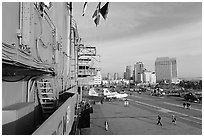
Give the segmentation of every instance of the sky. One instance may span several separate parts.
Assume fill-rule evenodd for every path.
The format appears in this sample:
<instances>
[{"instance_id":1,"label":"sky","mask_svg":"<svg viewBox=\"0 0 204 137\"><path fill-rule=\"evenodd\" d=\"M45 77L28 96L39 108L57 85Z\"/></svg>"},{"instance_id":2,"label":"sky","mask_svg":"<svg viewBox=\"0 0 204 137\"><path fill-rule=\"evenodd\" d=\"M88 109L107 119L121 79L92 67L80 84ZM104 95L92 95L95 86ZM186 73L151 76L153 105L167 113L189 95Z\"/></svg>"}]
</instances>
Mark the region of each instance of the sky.
<instances>
[{"instance_id":1,"label":"sky","mask_svg":"<svg viewBox=\"0 0 204 137\"><path fill-rule=\"evenodd\" d=\"M202 77L202 2L111 2L109 8L109 12L105 21L101 15L99 24L97 27L94 23L92 17L97 5L97 2L88 2L88 5L86 9L85 16L82 16L82 12L83 2L73 2L73 16L77 23L79 34L85 45L95 46L97 50L97 55L100 55L100 62L95 61L94 65L101 69L103 77L108 73L112 74L116 72L120 74L121 78L126 66L131 65L133 70L133 65L140 61L143 62L146 69L151 71L155 71L155 66L154 64L157 57L176 57L177 61L178 77ZM103 1L101 7L106 3Z\"/></svg>"}]
</instances>

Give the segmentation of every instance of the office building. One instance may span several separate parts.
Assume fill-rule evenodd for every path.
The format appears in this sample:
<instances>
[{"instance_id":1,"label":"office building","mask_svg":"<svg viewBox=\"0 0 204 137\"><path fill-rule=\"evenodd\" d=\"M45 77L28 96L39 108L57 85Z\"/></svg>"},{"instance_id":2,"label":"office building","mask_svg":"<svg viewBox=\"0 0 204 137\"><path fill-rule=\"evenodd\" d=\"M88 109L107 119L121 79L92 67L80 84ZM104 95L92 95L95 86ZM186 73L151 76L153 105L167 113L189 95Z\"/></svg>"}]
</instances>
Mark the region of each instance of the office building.
<instances>
[{"instance_id":1,"label":"office building","mask_svg":"<svg viewBox=\"0 0 204 137\"><path fill-rule=\"evenodd\" d=\"M133 76L132 74L133 80L133 82L136 82L135 73L135 64L133 70Z\"/></svg>"},{"instance_id":2,"label":"office building","mask_svg":"<svg viewBox=\"0 0 204 137\"><path fill-rule=\"evenodd\" d=\"M114 80L118 80L119 78L119 73L114 73Z\"/></svg>"},{"instance_id":3,"label":"office building","mask_svg":"<svg viewBox=\"0 0 204 137\"><path fill-rule=\"evenodd\" d=\"M144 64L141 62L137 62L134 66L134 72L135 72L134 76L135 78L134 77L135 81L136 82L140 83L143 82L143 76L144 68Z\"/></svg>"},{"instance_id":4,"label":"office building","mask_svg":"<svg viewBox=\"0 0 204 137\"><path fill-rule=\"evenodd\" d=\"M126 78L127 80L131 80L132 73L131 66L126 66Z\"/></svg>"},{"instance_id":5,"label":"office building","mask_svg":"<svg viewBox=\"0 0 204 137\"><path fill-rule=\"evenodd\" d=\"M177 65L176 58L171 58L171 62L172 66L171 65L172 69L172 82L177 82L177 78L178 80L177 75Z\"/></svg>"},{"instance_id":6,"label":"office building","mask_svg":"<svg viewBox=\"0 0 204 137\"><path fill-rule=\"evenodd\" d=\"M111 80L111 74L109 72L107 75L107 80Z\"/></svg>"},{"instance_id":7,"label":"office building","mask_svg":"<svg viewBox=\"0 0 204 137\"><path fill-rule=\"evenodd\" d=\"M137 78L136 75L137 77L136 70L136 64L134 64L133 71L133 81L136 82L137 82Z\"/></svg>"},{"instance_id":8,"label":"office building","mask_svg":"<svg viewBox=\"0 0 204 137\"><path fill-rule=\"evenodd\" d=\"M163 81L165 82L169 82L167 83L177 81L177 67L176 58L162 57L158 57L160 58L156 58L155 65L156 81L159 82Z\"/></svg>"},{"instance_id":9,"label":"office building","mask_svg":"<svg viewBox=\"0 0 204 137\"><path fill-rule=\"evenodd\" d=\"M131 66L126 66L126 71L122 74L124 74L124 79L129 80L131 80L132 73L131 68Z\"/></svg>"},{"instance_id":10,"label":"office building","mask_svg":"<svg viewBox=\"0 0 204 137\"><path fill-rule=\"evenodd\" d=\"M126 79L127 79L127 75L125 71L123 74L123 78Z\"/></svg>"}]
</instances>

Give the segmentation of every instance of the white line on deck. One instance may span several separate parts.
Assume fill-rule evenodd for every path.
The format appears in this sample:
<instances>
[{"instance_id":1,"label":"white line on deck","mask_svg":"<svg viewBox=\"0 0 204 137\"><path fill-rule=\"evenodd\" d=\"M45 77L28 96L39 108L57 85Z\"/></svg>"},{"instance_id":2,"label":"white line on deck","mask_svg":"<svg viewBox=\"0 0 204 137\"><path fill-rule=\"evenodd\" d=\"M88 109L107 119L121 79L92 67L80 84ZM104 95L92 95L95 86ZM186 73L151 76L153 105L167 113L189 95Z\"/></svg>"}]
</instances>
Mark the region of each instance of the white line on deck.
<instances>
[{"instance_id":1,"label":"white line on deck","mask_svg":"<svg viewBox=\"0 0 204 137\"><path fill-rule=\"evenodd\" d=\"M160 109L157 111L161 111L166 113L171 112L181 115L185 117L189 117L203 121L202 120L202 118L195 117L191 116L181 113L167 109L160 107L145 103L139 101L131 100L133 99L129 99L127 100L131 101L141 104L152 107L153 108ZM180 118L190 121L193 121L188 119L182 117L180 117ZM200 124L202 124L202 123L194 121L193 122Z\"/></svg>"},{"instance_id":2,"label":"white line on deck","mask_svg":"<svg viewBox=\"0 0 204 137\"><path fill-rule=\"evenodd\" d=\"M134 97L139 98L143 98L143 97L132 95Z\"/></svg>"},{"instance_id":3,"label":"white line on deck","mask_svg":"<svg viewBox=\"0 0 204 137\"><path fill-rule=\"evenodd\" d=\"M143 99L148 100L155 100L153 99L152 99L144 97L132 95L134 97Z\"/></svg>"},{"instance_id":4,"label":"white line on deck","mask_svg":"<svg viewBox=\"0 0 204 137\"><path fill-rule=\"evenodd\" d=\"M167 102L163 102L163 103L175 106L182 107L184 106L176 104L175 104ZM194 108L191 107L192 110L202 111L202 110Z\"/></svg>"}]
</instances>

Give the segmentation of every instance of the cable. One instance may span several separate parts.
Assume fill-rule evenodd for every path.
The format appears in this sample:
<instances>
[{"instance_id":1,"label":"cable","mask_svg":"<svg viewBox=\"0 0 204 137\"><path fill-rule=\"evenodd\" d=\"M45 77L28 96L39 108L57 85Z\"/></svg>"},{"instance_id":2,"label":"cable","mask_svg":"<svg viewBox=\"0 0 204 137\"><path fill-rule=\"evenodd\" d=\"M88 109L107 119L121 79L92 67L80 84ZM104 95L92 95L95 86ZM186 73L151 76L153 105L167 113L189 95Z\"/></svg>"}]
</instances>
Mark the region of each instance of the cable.
<instances>
[{"instance_id":1,"label":"cable","mask_svg":"<svg viewBox=\"0 0 204 137\"><path fill-rule=\"evenodd\" d=\"M5 53L1 53L12 61L15 62L13 59L6 54Z\"/></svg>"}]
</instances>

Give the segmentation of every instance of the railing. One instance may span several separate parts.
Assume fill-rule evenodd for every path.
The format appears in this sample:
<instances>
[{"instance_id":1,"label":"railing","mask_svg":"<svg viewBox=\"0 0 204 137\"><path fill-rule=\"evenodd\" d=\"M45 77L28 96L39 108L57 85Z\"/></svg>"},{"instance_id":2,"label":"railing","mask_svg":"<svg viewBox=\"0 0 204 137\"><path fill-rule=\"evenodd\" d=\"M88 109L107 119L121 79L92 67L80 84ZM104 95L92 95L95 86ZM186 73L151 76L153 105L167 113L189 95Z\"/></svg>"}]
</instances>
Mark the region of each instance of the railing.
<instances>
[{"instance_id":1,"label":"railing","mask_svg":"<svg viewBox=\"0 0 204 137\"><path fill-rule=\"evenodd\" d=\"M76 94L71 97L70 97L52 114L37 130L32 134L35 135L60 135L69 134L72 128L72 127L74 120L75 110L75 106L76 102L77 94Z\"/></svg>"}]
</instances>

